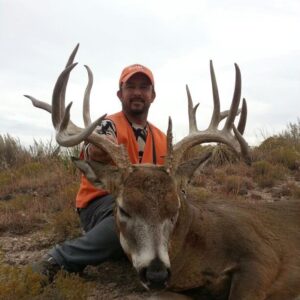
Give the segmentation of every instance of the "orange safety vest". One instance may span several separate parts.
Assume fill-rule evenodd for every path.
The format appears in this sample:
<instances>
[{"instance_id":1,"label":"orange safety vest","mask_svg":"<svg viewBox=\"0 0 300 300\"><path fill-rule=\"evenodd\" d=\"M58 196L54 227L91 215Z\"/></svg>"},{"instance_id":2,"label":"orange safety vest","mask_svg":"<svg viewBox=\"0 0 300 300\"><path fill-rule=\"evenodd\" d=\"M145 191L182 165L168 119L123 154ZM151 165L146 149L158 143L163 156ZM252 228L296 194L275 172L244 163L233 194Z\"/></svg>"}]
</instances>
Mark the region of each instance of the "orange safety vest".
<instances>
[{"instance_id":1,"label":"orange safety vest","mask_svg":"<svg viewBox=\"0 0 300 300\"><path fill-rule=\"evenodd\" d=\"M161 165L164 163L164 156L166 155L167 149L166 135L152 124L148 123L147 132L148 132L144 149L144 151L141 163L155 163L156 159L156 164ZM138 149L138 144L132 128L123 112L120 112L106 117L112 121L113 121L116 127L117 139L118 144L124 144L128 151L129 157L132 164L139 164ZM98 197L104 196L110 192L94 187L87 179L84 175L82 175L80 187L76 199L76 208L83 208L87 206L89 202ZM80 158L83 158L82 153Z\"/></svg>"}]
</instances>

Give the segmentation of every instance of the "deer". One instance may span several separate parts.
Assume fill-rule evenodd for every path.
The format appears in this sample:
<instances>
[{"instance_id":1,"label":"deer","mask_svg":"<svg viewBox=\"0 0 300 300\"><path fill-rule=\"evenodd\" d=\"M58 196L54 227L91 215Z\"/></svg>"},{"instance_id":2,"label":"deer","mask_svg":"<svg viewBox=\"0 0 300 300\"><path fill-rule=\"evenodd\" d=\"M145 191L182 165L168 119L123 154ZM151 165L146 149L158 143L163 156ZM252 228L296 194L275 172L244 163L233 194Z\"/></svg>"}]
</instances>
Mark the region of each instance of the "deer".
<instances>
[{"instance_id":1,"label":"deer","mask_svg":"<svg viewBox=\"0 0 300 300\"><path fill-rule=\"evenodd\" d=\"M291 300L300 295L300 201L249 202L218 199L199 200L196 193L188 194L188 186L194 171L208 158L199 157L190 162L182 162L183 155L194 146L210 142L225 144L247 163L250 163L249 147L243 135L246 123L247 113L246 99L243 99L238 127L234 123L239 110L241 94L241 75L238 65L235 63L235 84L232 102L229 111L220 112L220 99L212 61L210 65L214 107L210 123L206 130L197 129L196 112L198 105L194 106L190 91L187 86L189 125L189 134L173 145L172 138L172 121L170 117L167 132L167 150L164 165L140 164L131 164L124 146L114 143L93 131L106 114L91 123L89 101L93 80L93 75L89 67L85 65L88 75L88 81L83 102L83 117L85 128L79 127L69 119L72 102L65 107L65 95L70 73L77 64L73 62L78 48L78 44L70 56L65 68L58 77L53 90L52 105L27 95L35 107L48 111L52 116L52 122L56 132L56 139L59 145L66 147L77 145L84 141L91 143L105 150L111 157L113 164L73 158L75 164L95 186L107 189L115 196L115 219L121 246L135 269L142 285L147 289L157 291L168 291L189 295L196 299L263 300ZM221 119L225 119L225 124L219 130ZM171 299L162 295L161 299Z\"/></svg>"}]
</instances>

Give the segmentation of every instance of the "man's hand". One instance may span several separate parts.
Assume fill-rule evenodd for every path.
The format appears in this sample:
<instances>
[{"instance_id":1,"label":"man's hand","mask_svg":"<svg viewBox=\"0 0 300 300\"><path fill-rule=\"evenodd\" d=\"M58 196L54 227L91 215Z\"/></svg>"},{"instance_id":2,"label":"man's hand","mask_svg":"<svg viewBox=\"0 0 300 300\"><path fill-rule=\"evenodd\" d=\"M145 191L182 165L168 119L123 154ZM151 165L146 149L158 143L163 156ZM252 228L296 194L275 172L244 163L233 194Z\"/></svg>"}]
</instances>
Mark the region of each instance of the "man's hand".
<instances>
[{"instance_id":1,"label":"man's hand","mask_svg":"<svg viewBox=\"0 0 300 300\"><path fill-rule=\"evenodd\" d=\"M88 159L101 162L107 163L112 161L112 160L109 154L107 153L102 149L95 146L91 144L90 143L87 149ZM106 138L110 140L115 143L117 143L117 141L113 136L109 135L102 135Z\"/></svg>"}]
</instances>

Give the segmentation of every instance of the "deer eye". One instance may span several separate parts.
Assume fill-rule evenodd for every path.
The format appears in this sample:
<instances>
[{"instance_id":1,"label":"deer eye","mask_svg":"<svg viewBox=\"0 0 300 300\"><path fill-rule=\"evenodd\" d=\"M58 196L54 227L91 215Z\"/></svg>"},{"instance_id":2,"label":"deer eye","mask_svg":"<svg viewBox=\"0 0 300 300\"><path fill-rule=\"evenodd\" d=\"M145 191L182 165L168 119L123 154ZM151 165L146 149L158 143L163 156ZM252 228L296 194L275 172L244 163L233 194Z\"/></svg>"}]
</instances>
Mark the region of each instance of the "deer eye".
<instances>
[{"instance_id":1,"label":"deer eye","mask_svg":"<svg viewBox=\"0 0 300 300\"><path fill-rule=\"evenodd\" d=\"M131 217L122 207L118 206L118 209L121 216L127 218L131 218Z\"/></svg>"}]
</instances>

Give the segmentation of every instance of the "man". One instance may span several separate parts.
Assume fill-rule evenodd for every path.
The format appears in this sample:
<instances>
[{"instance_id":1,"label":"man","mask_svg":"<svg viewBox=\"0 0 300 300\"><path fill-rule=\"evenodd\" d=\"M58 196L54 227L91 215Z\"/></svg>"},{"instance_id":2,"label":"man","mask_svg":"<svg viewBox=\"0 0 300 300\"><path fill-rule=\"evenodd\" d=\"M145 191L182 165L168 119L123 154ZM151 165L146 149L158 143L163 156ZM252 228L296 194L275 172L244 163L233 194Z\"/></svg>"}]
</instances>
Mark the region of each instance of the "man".
<instances>
[{"instance_id":1,"label":"man","mask_svg":"<svg viewBox=\"0 0 300 300\"><path fill-rule=\"evenodd\" d=\"M48 276L51 281L54 276L61 268L70 272L81 272L88 265L97 265L109 259L119 258L124 255L116 231L113 213L114 205L114 198L106 191L95 188L82 174L80 188L75 201L85 235L52 248L43 260L33 265L33 270ZM149 108L156 97L153 74L149 69L138 64L126 67L121 73L117 95L122 105L122 111L107 117L97 129L98 133L104 135L115 142L126 146L131 162L135 164L144 163L163 164L163 158L166 152L166 135L147 121ZM86 144L80 158L109 163L111 160L109 154L91 144Z\"/></svg>"}]
</instances>

